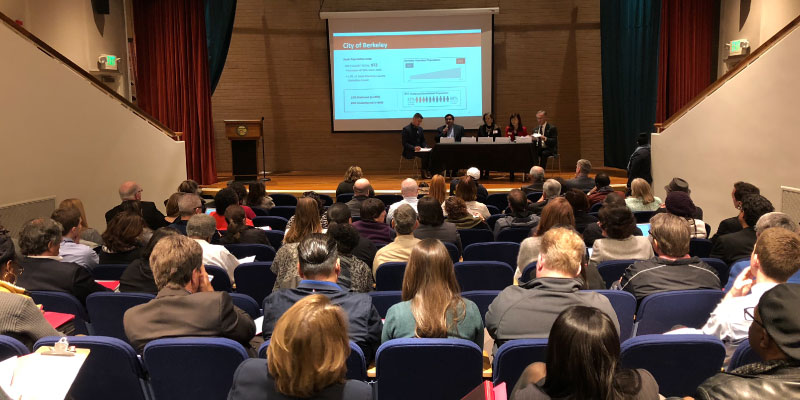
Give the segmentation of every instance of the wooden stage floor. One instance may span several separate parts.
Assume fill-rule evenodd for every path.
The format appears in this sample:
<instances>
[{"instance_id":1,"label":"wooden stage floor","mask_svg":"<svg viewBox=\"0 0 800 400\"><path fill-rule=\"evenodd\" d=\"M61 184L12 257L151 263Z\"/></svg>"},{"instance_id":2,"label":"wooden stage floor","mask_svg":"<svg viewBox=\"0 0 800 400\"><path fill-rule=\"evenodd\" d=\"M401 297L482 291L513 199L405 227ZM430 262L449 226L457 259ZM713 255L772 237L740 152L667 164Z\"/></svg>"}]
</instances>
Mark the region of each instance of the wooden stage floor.
<instances>
[{"instance_id":1,"label":"wooden stage floor","mask_svg":"<svg viewBox=\"0 0 800 400\"><path fill-rule=\"evenodd\" d=\"M322 174L310 172L294 171L283 173L270 173L266 175L271 180L265 183L267 192L288 193L300 196L303 192L312 190L321 193L333 195L338 185L343 179L343 174ZM505 192L529 184L529 182L521 182L522 174L515 174L515 181L510 181L508 173L495 173L491 174L489 179L484 179L480 181L490 193L495 192ZM408 177L397 173L376 173L366 176L375 190L381 193L399 193L401 181ZM599 172L605 172L610 175L612 186L618 187L625 185L627 181L625 170L612 168L600 168L592 171L591 176ZM228 181L233 177L229 174L221 173L218 177L219 181L215 184L203 186L204 194L212 195L222 188L226 187ZM565 179L570 179L574 177L574 172L567 172L553 173L547 172L545 178L551 178L559 176ZM430 179L420 181L430 182ZM447 182L451 182L448 177Z\"/></svg>"}]
</instances>

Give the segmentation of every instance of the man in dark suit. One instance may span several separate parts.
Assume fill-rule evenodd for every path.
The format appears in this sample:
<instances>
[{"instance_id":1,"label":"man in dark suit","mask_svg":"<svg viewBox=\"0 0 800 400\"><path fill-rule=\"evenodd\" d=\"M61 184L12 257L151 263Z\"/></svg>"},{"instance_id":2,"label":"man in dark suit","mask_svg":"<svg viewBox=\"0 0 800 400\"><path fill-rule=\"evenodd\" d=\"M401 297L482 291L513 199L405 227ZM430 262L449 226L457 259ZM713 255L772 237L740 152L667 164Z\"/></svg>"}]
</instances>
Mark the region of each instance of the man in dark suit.
<instances>
[{"instance_id":1,"label":"man in dark suit","mask_svg":"<svg viewBox=\"0 0 800 400\"><path fill-rule=\"evenodd\" d=\"M441 126L437 129L437 140L443 138L454 138L455 142L460 142L464 132L464 127L460 125L454 124L454 117L452 114L448 114L444 117L445 119L445 125Z\"/></svg>"},{"instance_id":2,"label":"man in dark suit","mask_svg":"<svg viewBox=\"0 0 800 400\"><path fill-rule=\"evenodd\" d=\"M32 220L24 224L20 233L19 242L20 249L24 257L21 262L23 271L15 283L28 290L55 291L69 293L85 304L86 297L90 294L95 292L108 291L108 289L96 283L87 269L77 264L60 261L59 250L62 237L62 228L59 223L51 219L40 219Z\"/></svg>"},{"instance_id":3,"label":"man in dark suit","mask_svg":"<svg viewBox=\"0 0 800 400\"><path fill-rule=\"evenodd\" d=\"M637 142L637 147L630 157L627 167L627 173L628 177L627 186L628 191L630 191L632 181L637 178L642 178L652 185L651 164L651 160L649 138L649 134L643 132L638 135Z\"/></svg>"},{"instance_id":4,"label":"man in dark suit","mask_svg":"<svg viewBox=\"0 0 800 400\"><path fill-rule=\"evenodd\" d=\"M422 115L419 113L415 113L410 124L406 126L402 129L402 141L403 149L402 156L406 159L412 159L416 156L421 158L421 176L427 176L429 157L429 153L425 153L421 156L414 153L427 147L423 129L420 125L423 119Z\"/></svg>"},{"instance_id":5,"label":"man in dark suit","mask_svg":"<svg viewBox=\"0 0 800 400\"><path fill-rule=\"evenodd\" d=\"M255 324L247 313L235 306L227 292L213 290L203 264L203 251L198 243L184 235L171 235L160 239L151 252L150 265L159 291L156 298L146 303L129 309L124 315L124 330L132 345L140 354L148 342L161 338L191 336L222 337L234 340L242 344L252 356L256 353L249 343L255 334Z\"/></svg>"},{"instance_id":6,"label":"man in dark suit","mask_svg":"<svg viewBox=\"0 0 800 400\"><path fill-rule=\"evenodd\" d=\"M150 229L154 230L168 225L164 215L158 210L153 202L141 201L141 194L143 190L135 181L127 181L122 184L119 189L119 193L122 203L115 207L105 213L106 223L110 222L118 213L125 211L135 211L141 214Z\"/></svg>"},{"instance_id":7,"label":"man in dark suit","mask_svg":"<svg viewBox=\"0 0 800 400\"><path fill-rule=\"evenodd\" d=\"M350 339L362 349L368 364L374 359L376 351L381 342L382 324L381 319L368 294L352 292L339 286L336 282L341 271L336 249L336 240L322 234L312 234L301 242L297 247L300 281L297 288L277 290L264 299L263 337L269 339L278 320L291 306L304 297L314 294L322 294L329 298L333 304L340 306L345 312L348 318Z\"/></svg>"},{"instance_id":8,"label":"man in dark suit","mask_svg":"<svg viewBox=\"0 0 800 400\"><path fill-rule=\"evenodd\" d=\"M574 178L566 181L567 190L572 189L576 189L586 192L595 187L595 180L588 176L592 169L591 161L584 159L579 159L576 164L576 170Z\"/></svg>"},{"instance_id":9,"label":"man in dark suit","mask_svg":"<svg viewBox=\"0 0 800 400\"><path fill-rule=\"evenodd\" d=\"M750 257L757 238L755 230L755 226L761 216L767 213L774 211L774 207L769 200L762 196L757 194L751 194L745 196L742 201L742 205L740 214L738 218L744 228L737 232L727 234L719 237L714 243L711 253L709 257L723 260L727 265L731 265L736 261Z\"/></svg>"},{"instance_id":10,"label":"man in dark suit","mask_svg":"<svg viewBox=\"0 0 800 400\"><path fill-rule=\"evenodd\" d=\"M546 169L547 158L558 153L558 134L557 127L549 123L548 120L547 112L543 110L539 110L536 115L538 126L534 129L533 134L543 135L538 139L539 143L538 151L539 165Z\"/></svg>"}]
</instances>

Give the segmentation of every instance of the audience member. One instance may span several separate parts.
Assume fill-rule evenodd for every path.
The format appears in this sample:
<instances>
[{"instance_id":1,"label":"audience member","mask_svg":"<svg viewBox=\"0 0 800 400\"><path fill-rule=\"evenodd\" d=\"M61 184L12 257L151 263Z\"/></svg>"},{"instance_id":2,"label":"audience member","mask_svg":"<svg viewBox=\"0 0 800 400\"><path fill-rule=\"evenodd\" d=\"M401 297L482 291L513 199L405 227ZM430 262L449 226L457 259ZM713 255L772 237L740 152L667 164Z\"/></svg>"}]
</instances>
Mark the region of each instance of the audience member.
<instances>
[{"instance_id":1,"label":"audience member","mask_svg":"<svg viewBox=\"0 0 800 400\"><path fill-rule=\"evenodd\" d=\"M451 222L446 221L440 204L437 200L429 197L421 198L418 204L418 219L419 225L414 231L414 237L421 240L431 238L454 244L459 249L459 255L462 251L462 243L456 226Z\"/></svg>"},{"instance_id":2,"label":"audience member","mask_svg":"<svg viewBox=\"0 0 800 400\"><path fill-rule=\"evenodd\" d=\"M365 263L367 266L371 266L378 248L370 240L363 236L356 230L358 237L358 241L348 253ZM327 211L328 220L331 228L333 224L339 224L352 225L352 220L349 208L343 203L334 203ZM342 248L340 244L339 248L340 252Z\"/></svg>"},{"instance_id":3,"label":"audience member","mask_svg":"<svg viewBox=\"0 0 800 400\"><path fill-rule=\"evenodd\" d=\"M541 244L543 235L550 229L555 227L574 228L575 222L572 209L568 202L563 198L554 198L543 210L541 219L536 227L531 230L531 236L525 239L521 243L517 258L517 269L515 273L515 278L520 279L522 272L527 265L537 260L540 253Z\"/></svg>"},{"instance_id":4,"label":"audience member","mask_svg":"<svg viewBox=\"0 0 800 400\"><path fill-rule=\"evenodd\" d=\"M466 203L462 198L455 196L450 196L445 202L446 221L455 224L458 229L481 229L490 230L490 228L481 216L476 216L469 213L467 209Z\"/></svg>"},{"instance_id":5,"label":"audience member","mask_svg":"<svg viewBox=\"0 0 800 400\"><path fill-rule=\"evenodd\" d=\"M662 200L658 197L654 196L650 184L642 178L633 179L631 186L631 195L625 199L626 205L632 211L655 211L662 205Z\"/></svg>"},{"instance_id":6,"label":"audience member","mask_svg":"<svg viewBox=\"0 0 800 400\"><path fill-rule=\"evenodd\" d=\"M245 217L251 220L255 218L256 216L255 212L248 206L244 205L245 201L247 197L248 193L247 189L243 183L238 181L232 181L228 183L228 188L233 189L236 193L238 199L237 204L243 207L245 211ZM224 212L222 214L224 217Z\"/></svg>"},{"instance_id":7,"label":"audience member","mask_svg":"<svg viewBox=\"0 0 800 400\"><path fill-rule=\"evenodd\" d=\"M593 246L595 240L606 237L603 232L603 231L598 222L596 223L592 223L587 225L582 235L587 248ZM627 207L623 196L619 192L615 192L609 194L603 202L603 208L614 207ZM634 236L642 236L643 234L641 230L637 226L634 230Z\"/></svg>"},{"instance_id":8,"label":"audience member","mask_svg":"<svg viewBox=\"0 0 800 400\"><path fill-rule=\"evenodd\" d=\"M223 231L227 229L227 222L224 216L228 207L234 205L239 205L239 198L235 191L231 188L223 188L216 193L214 197L214 205L216 209L210 215L216 220L216 229ZM248 225L253 226L252 220L248 218L244 222Z\"/></svg>"},{"instance_id":9,"label":"audience member","mask_svg":"<svg viewBox=\"0 0 800 400\"><path fill-rule=\"evenodd\" d=\"M335 239L322 234L315 233L307 236L296 246L297 260L294 267L301 279L295 288L277 290L266 297L263 304L264 315L263 326L263 335L265 339L270 339L277 321L290 307L304 297L314 294L320 294L329 298L332 303L342 307L349 319L349 336L362 350L368 363L372 360L379 345L382 326L381 319L368 294L351 292L336 284L341 268L337 256Z\"/></svg>"},{"instance_id":10,"label":"audience member","mask_svg":"<svg viewBox=\"0 0 800 400\"><path fill-rule=\"evenodd\" d=\"M489 218L491 214L485 204L477 201L477 189L476 182L469 176L464 176L458 183L456 187L455 196L463 199L470 214L475 215L480 215L484 220Z\"/></svg>"},{"instance_id":11,"label":"audience member","mask_svg":"<svg viewBox=\"0 0 800 400\"><path fill-rule=\"evenodd\" d=\"M0 225L0 334L12 337L20 341L30 350L35 342L40 338L53 335L61 335L45 319L42 313L23 288L14 285L17 276L21 273L15 246L7 231Z\"/></svg>"},{"instance_id":12,"label":"audience member","mask_svg":"<svg viewBox=\"0 0 800 400\"><path fill-rule=\"evenodd\" d=\"M364 178L362 170L359 166L350 166L345 173L343 181L338 184L335 195L338 196L342 194L355 193L355 185L357 181ZM369 181L367 181L367 196L374 197L375 195L373 188L369 185Z\"/></svg>"},{"instance_id":13,"label":"audience member","mask_svg":"<svg viewBox=\"0 0 800 400\"><path fill-rule=\"evenodd\" d=\"M615 260L648 260L654 257L653 248L648 238L634 235L635 221L633 214L629 209L620 207L602 207L599 213L599 223L605 237L595 240L586 273L595 273L600 262Z\"/></svg>"},{"instance_id":14,"label":"audience member","mask_svg":"<svg viewBox=\"0 0 800 400\"><path fill-rule=\"evenodd\" d=\"M498 218L495 223L494 232L494 237L496 241L500 232L512 228L535 228L539 223L540 217L533 213L533 211L527 209L528 200L524 192L519 189L512 189L507 196L508 206L511 211L511 213L504 217Z\"/></svg>"},{"instance_id":15,"label":"audience member","mask_svg":"<svg viewBox=\"0 0 800 400\"><path fill-rule=\"evenodd\" d=\"M350 353L347 318L343 310L323 295L310 295L299 300L278 319L267 352L267 358L254 358L246 360L239 366L234 374L232 387L228 396L228 400L262 399L288 399L292 398L315 399L339 399L372 400L372 387L367 383L355 380L346 380L347 360Z\"/></svg>"},{"instance_id":16,"label":"audience member","mask_svg":"<svg viewBox=\"0 0 800 400\"><path fill-rule=\"evenodd\" d=\"M548 158L558 156L558 132L557 127L548 121L548 115L546 110L540 110L536 112L537 126L532 133L537 141L538 143L537 149L539 165L546 168Z\"/></svg>"},{"instance_id":17,"label":"audience member","mask_svg":"<svg viewBox=\"0 0 800 400\"><path fill-rule=\"evenodd\" d=\"M245 202L246 205L252 208L258 208L267 211L274 207L275 205L273 200L266 192L264 183L259 180L249 183L247 196Z\"/></svg>"},{"instance_id":18,"label":"audience member","mask_svg":"<svg viewBox=\"0 0 800 400\"><path fill-rule=\"evenodd\" d=\"M300 280L297 269L298 259L297 248L300 242L313 233L322 233L322 228L318 211L318 203L312 198L308 197L304 197L299 199L294 217L296 217L296 223L294 229L287 231L284 237L283 245L278 250L270 269L277 277L272 290L274 292L281 288L296 288Z\"/></svg>"},{"instance_id":19,"label":"audience member","mask_svg":"<svg viewBox=\"0 0 800 400\"><path fill-rule=\"evenodd\" d=\"M350 208L351 217L361 217L360 212L361 206L364 201L369 198L370 183L366 178L361 178L356 180L354 184L352 189L354 195L352 199L345 204Z\"/></svg>"},{"instance_id":20,"label":"audience member","mask_svg":"<svg viewBox=\"0 0 800 400\"><path fill-rule=\"evenodd\" d=\"M91 270L98 265L99 259L98 254L90 247L80 243L80 225L81 219L80 212L74 208L58 208L51 215L52 219L61 224L63 230L59 253L58 255L62 258L62 261L75 263Z\"/></svg>"},{"instance_id":21,"label":"audience member","mask_svg":"<svg viewBox=\"0 0 800 400\"><path fill-rule=\"evenodd\" d=\"M154 232L147 245L142 252L140 257L129 264L124 271L120 279L119 292L139 292L157 294L158 290L150 264L149 260L155 246L159 240L167 236L174 235L180 235L180 232L170 227L160 228Z\"/></svg>"},{"instance_id":22,"label":"audience member","mask_svg":"<svg viewBox=\"0 0 800 400\"><path fill-rule=\"evenodd\" d=\"M760 217L765 214L774 211L774 208L770 201L761 195L751 194L743 197L739 218L741 225L745 227L742 230L721 236L715 241L711 252L710 257L717 258L723 260L726 264L731 265L735 262L742 259L748 258L752 252L753 246L756 240L755 225Z\"/></svg>"},{"instance_id":23,"label":"audience member","mask_svg":"<svg viewBox=\"0 0 800 400\"><path fill-rule=\"evenodd\" d=\"M413 247L405 272L402 288L402 302L394 305L388 310L382 333L382 342L397 338L410 338L414 337L427 338L458 338L472 341L482 348L484 344L484 329L481 314L477 306L472 301L461 297L461 291L454 272L453 263L447 250L440 241L426 238Z\"/></svg>"},{"instance_id":24,"label":"audience member","mask_svg":"<svg viewBox=\"0 0 800 400\"><path fill-rule=\"evenodd\" d=\"M600 203L605 199L608 194L609 194L615 191L610 185L610 178L605 172L601 172L595 175L594 183L594 187L589 191L588 196L589 206Z\"/></svg>"},{"instance_id":25,"label":"audience member","mask_svg":"<svg viewBox=\"0 0 800 400\"><path fill-rule=\"evenodd\" d=\"M178 192L195 194L199 196L202 196L202 191L197 182L193 180L189 179L181 182L177 190Z\"/></svg>"},{"instance_id":26,"label":"audience member","mask_svg":"<svg viewBox=\"0 0 800 400\"><path fill-rule=\"evenodd\" d=\"M19 244L21 253L24 257L21 261L22 272L16 280L17 285L28 290L57 291L71 294L84 304L87 296L95 292L109 291L104 287L96 283L87 269L75 263L60 262L59 249L62 238L62 228L59 223L51 219L40 219L30 220L24 224L19 235Z\"/></svg>"},{"instance_id":27,"label":"audience member","mask_svg":"<svg viewBox=\"0 0 800 400\"><path fill-rule=\"evenodd\" d=\"M179 216L169 227L174 229L186 236L186 226L189 220L193 215L202 213L202 204L201 199L198 195L185 193L178 201Z\"/></svg>"},{"instance_id":28,"label":"audience member","mask_svg":"<svg viewBox=\"0 0 800 400\"><path fill-rule=\"evenodd\" d=\"M226 209L225 216L228 226L228 228L225 233L220 239L220 244L257 244L270 245L268 238L263 230L245 224L246 218L244 208L234 204Z\"/></svg>"},{"instance_id":29,"label":"audience member","mask_svg":"<svg viewBox=\"0 0 800 400\"><path fill-rule=\"evenodd\" d=\"M472 181L472 183L475 187L476 199L479 202L485 202L488 195L488 190L479 181L481 174L480 170L475 167L470 167L467 171L465 176L469 176ZM455 178L451 180L450 189L450 195L455 195L458 185L464 178Z\"/></svg>"},{"instance_id":30,"label":"audience member","mask_svg":"<svg viewBox=\"0 0 800 400\"><path fill-rule=\"evenodd\" d=\"M653 376L645 369L632 370L621 367L619 334L615 329L615 321L610 317L596 308L577 305L568 308L559 314L553 324L548 338L546 363L537 362L530 365L525 369L514 387L511 398L524 400L533 399L569 398L574 399L659 399L658 385Z\"/></svg>"},{"instance_id":31,"label":"audience member","mask_svg":"<svg viewBox=\"0 0 800 400\"><path fill-rule=\"evenodd\" d=\"M667 195L673 192L683 192L690 196L691 194L691 190L687 181L681 178L674 177L664 188ZM693 212L690 216L695 219L702 220L703 218L703 210L695 205L695 208ZM657 211L660 212L664 211L666 204L666 198L665 200Z\"/></svg>"},{"instance_id":32,"label":"audience member","mask_svg":"<svg viewBox=\"0 0 800 400\"><path fill-rule=\"evenodd\" d=\"M417 210L418 196L419 190L417 182L411 178L406 178L401 185L401 193L403 200L393 203L389 208L386 217L386 223L391 225L393 216L396 211L401 205L408 204L415 211Z\"/></svg>"},{"instance_id":33,"label":"audience member","mask_svg":"<svg viewBox=\"0 0 800 400\"><path fill-rule=\"evenodd\" d=\"M554 179L547 179L543 185L543 193L541 198L537 202L530 205L531 209L535 214L540 215L548 202L555 198L559 197L561 193L562 187L561 183Z\"/></svg>"},{"instance_id":34,"label":"audience member","mask_svg":"<svg viewBox=\"0 0 800 400\"><path fill-rule=\"evenodd\" d=\"M432 177L430 185L428 195L425 197L430 197L436 199L439 203L443 207L445 201L449 195L446 187L445 178L441 175L437 174Z\"/></svg>"},{"instance_id":35,"label":"audience member","mask_svg":"<svg viewBox=\"0 0 800 400\"><path fill-rule=\"evenodd\" d=\"M234 270L239 264L239 260L222 245L211 244L210 241L216 230L214 218L206 214L196 214L190 218L187 224L187 236L197 242L200 246L202 250L202 261L204 265L214 265L222 268L226 270L231 281L234 282Z\"/></svg>"},{"instance_id":36,"label":"audience member","mask_svg":"<svg viewBox=\"0 0 800 400\"><path fill-rule=\"evenodd\" d=\"M169 235L159 240L154 247L150 259L150 264L158 291L157 297L147 303L130 308L125 312L123 320L125 333L132 346L140 353L150 341L166 337L196 336L207 337L223 337L239 342L254 356L254 351L249 344L255 333L255 326L248 314L234 305L228 293L223 291L214 291L203 264L203 250L197 242L182 235ZM194 218L189 223L188 230L192 230Z\"/></svg>"},{"instance_id":37,"label":"audience member","mask_svg":"<svg viewBox=\"0 0 800 400\"><path fill-rule=\"evenodd\" d=\"M119 196L123 202L105 213L105 217L107 225L118 214L126 210L130 210L130 206L125 203L133 202L138 204L138 208L148 227L153 230L169 225L164 215L158 210L153 202L141 201L143 189L135 182L131 181L126 181L119 187Z\"/></svg>"},{"instance_id":38,"label":"audience member","mask_svg":"<svg viewBox=\"0 0 800 400\"><path fill-rule=\"evenodd\" d=\"M716 270L697 257L689 256L690 236L683 218L670 214L656 214L650 221L651 225L649 238L656 256L647 260L636 261L626 269L619 283L619 289L627 291L634 295L638 301L651 294L679 290L710 289L721 289L721 283ZM603 243L609 239L602 239L594 244Z\"/></svg>"},{"instance_id":39,"label":"audience member","mask_svg":"<svg viewBox=\"0 0 800 400\"><path fill-rule=\"evenodd\" d=\"M575 232L566 228L554 228L547 231L542 238L541 250L537 261L536 278L519 286L513 285L506 287L495 299L489 307L485 317L486 327L498 347L508 340L530 338L547 338L554 321L563 310L574 305L583 305L596 308L608 315L614 325L615 330L619 333L619 325L615 311L606 297L596 292L579 290L583 285L582 279L578 279L585 250L581 237Z\"/></svg>"},{"instance_id":40,"label":"audience member","mask_svg":"<svg viewBox=\"0 0 800 400\"><path fill-rule=\"evenodd\" d=\"M81 242L91 248L94 248L103 244L101 234L95 229L90 227L87 221L86 214L82 201L76 198L64 199L59 205L58 208L66 209L67 208L73 208L78 210L81 216L80 233Z\"/></svg>"},{"instance_id":41,"label":"audience member","mask_svg":"<svg viewBox=\"0 0 800 400\"><path fill-rule=\"evenodd\" d=\"M749 329L749 343L762 361L742 366L730 372L720 372L705 381L697 390L697 399L733 399L745 396L756 399L797 398L800 394L800 348L798 338L800 334L800 316L797 312L797 307L800 302L800 285L781 283L762 295L756 307L745 309L745 315L754 322Z\"/></svg>"},{"instance_id":42,"label":"audience member","mask_svg":"<svg viewBox=\"0 0 800 400\"><path fill-rule=\"evenodd\" d=\"M715 234L711 239L715 242L723 235L740 231L744 228L740 219L742 207L743 198L747 195L753 194L757 195L761 194L759 188L749 183L739 181L734 184L734 188L731 195L734 207L739 211L739 215L722 220Z\"/></svg>"},{"instance_id":43,"label":"audience member","mask_svg":"<svg viewBox=\"0 0 800 400\"><path fill-rule=\"evenodd\" d=\"M630 192L632 185L632 181L638 178L645 180L648 184L652 184L651 163L651 159L649 139L650 134L642 131L637 138L637 147L631 155L627 167L627 187Z\"/></svg>"},{"instance_id":44,"label":"audience member","mask_svg":"<svg viewBox=\"0 0 800 400\"><path fill-rule=\"evenodd\" d=\"M575 228L577 232L582 234L588 225L594 224L599 220L593 215L589 214L589 200L587 195L578 189L571 189L563 195L572 208L575 220ZM599 176L603 173L596 175Z\"/></svg>"},{"instance_id":45,"label":"audience member","mask_svg":"<svg viewBox=\"0 0 800 400\"><path fill-rule=\"evenodd\" d=\"M588 176L592 169L591 161L584 159L579 159L576 164L575 177L566 181L566 189L577 189L586 192L595 187L595 180Z\"/></svg>"},{"instance_id":46,"label":"audience member","mask_svg":"<svg viewBox=\"0 0 800 400\"><path fill-rule=\"evenodd\" d=\"M183 196L186 193L179 192L175 192L165 201L165 205L166 211L165 221L169 224L174 223L179 216L179 209L178 204L179 198Z\"/></svg>"},{"instance_id":47,"label":"audience member","mask_svg":"<svg viewBox=\"0 0 800 400\"><path fill-rule=\"evenodd\" d=\"M697 208L694 204L688 193L681 191L672 191L667 194L665 201L665 208L668 213L683 218L689 230L690 238L696 238L703 239L707 238L706 223L703 221L694 217Z\"/></svg>"},{"instance_id":48,"label":"audience member","mask_svg":"<svg viewBox=\"0 0 800 400\"><path fill-rule=\"evenodd\" d=\"M420 240L414 237L413 231L418 227L417 213L409 204L404 204L399 207L395 213L395 217L392 221L392 226L397 234L393 242L388 244L377 251L372 267L373 275L375 275L377 270L383 263L399 261L406 262L410 255L413 248Z\"/></svg>"},{"instance_id":49,"label":"audience member","mask_svg":"<svg viewBox=\"0 0 800 400\"><path fill-rule=\"evenodd\" d=\"M303 198L311 198L316 202L319 219L322 229L325 230L327 229L329 224L325 208L325 203L319 194L313 191L303 192ZM290 231L295 221L295 216L292 216L287 223L286 228L286 232Z\"/></svg>"},{"instance_id":50,"label":"audience member","mask_svg":"<svg viewBox=\"0 0 800 400\"><path fill-rule=\"evenodd\" d=\"M364 293L372 291L374 286L374 281L370 264L369 265L354 255L354 250L362 238L356 229L349 224L345 223L334 223L332 222L327 234L336 241L338 255L341 272L338 277L337 284L343 288L356 292L362 292Z\"/></svg>"},{"instance_id":51,"label":"audience member","mask_svg":"<svg viewBox=\"0 0 800 400\"><path fill-rule=\"evenodd\" d=\"M543 187L545 174L545 170L540 166L534 166L530 169L529 173L531 184L527 186L521 188L526 194L535 193L539 193L543 192Z\"/></svg>"},{"instance_id":52,"label":"audience member","mask_svg":"<svg viewBox=\"0 0 800 400\"><path fill-rule=\"evenodd\" d=\"M360 233L363 236L375 243L388 243L394 240L395 234L394 230L384 222L386 215L386 209L384 204L380 199L374 198L369 198L362 203L360 212L361 216L360 220L352 224Z\"/></svg>"},{"instance_id":53,"label":"audience member","mask_svg":"<svg viewBox=\"0 0 800 400\"><path fill-rule=\"evenodd\" d=\"M151 232L146 228L145 221L142 217L132 212L123 212L116 215L108 224L106 230L102 235L104 244L98 254L100 264L128 264L141 256L142 249L149 240Z\"/></svg>"}]
</instances>

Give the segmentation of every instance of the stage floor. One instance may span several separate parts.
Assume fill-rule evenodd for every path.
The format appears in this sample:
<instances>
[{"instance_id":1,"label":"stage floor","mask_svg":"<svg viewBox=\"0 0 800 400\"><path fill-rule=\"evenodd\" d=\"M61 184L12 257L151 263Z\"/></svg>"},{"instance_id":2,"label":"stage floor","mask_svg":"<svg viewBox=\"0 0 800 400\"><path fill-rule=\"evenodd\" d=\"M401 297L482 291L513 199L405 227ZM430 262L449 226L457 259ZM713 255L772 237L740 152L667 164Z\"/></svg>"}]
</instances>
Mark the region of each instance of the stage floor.
<instances>
[{"instance_id":1,"label":"stage floor","mask_svg":"<svg viewBox=\"0 0 800 400\"><path fill-rule=\"evenodd\" d=\"M343 174L322 174L297 171L282 173L270 173L266 175L271 180L265 183L267 192L288 193L300 196L303 192L312 190L321 193L333 195L338 185L343 179ZM522 182L522 174L516 173L514 182L510 180L508 173L495 172L490 175L489 179L481 179L481 183L485 186L490 193L497 192L504 192L529 184L529 182ZM394 173L377 173L366 176L375 190L381 193L399 193L401 181L408 176ZM624 187L627 181L625 170L613 168L600 168L592 171L591 176L599 172L606 172L610 176L612 185L616 188ZM212 195L222 188L232 179L231 175L222 173L218 176L219 182L211 185L202 186L204 194ZM559 176L565 179L570 179L574 177L574 172L547 172L544 177L549 178ZM429 178L420 181L430 182ZM451 178L447 178L448 185Z\"/></svg>"}]
</instances>

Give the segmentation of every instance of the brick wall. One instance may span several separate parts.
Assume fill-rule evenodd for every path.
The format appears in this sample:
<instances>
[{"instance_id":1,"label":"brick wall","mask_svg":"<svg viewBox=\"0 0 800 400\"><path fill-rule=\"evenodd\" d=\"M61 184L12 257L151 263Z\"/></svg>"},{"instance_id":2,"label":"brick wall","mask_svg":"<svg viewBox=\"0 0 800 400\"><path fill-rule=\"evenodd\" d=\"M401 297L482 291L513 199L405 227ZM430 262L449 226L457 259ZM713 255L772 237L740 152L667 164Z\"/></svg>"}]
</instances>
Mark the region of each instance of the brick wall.
<instances>
[{"instance_id":1,"label":"brick wall","mask_svg":"<svg viewBox=\"0 0 800 400\"><path fill-rule=\"evenodd\" d=\"M400 134L383 133L335 134L331 131L330 77L328 57L326 22L319 19L319 2L310 1L278 2L258 0L239 0L229 53L221 79L212 99L218 172L231 171L231 149L224 132L224 119L265 119L267 169L273 171L309 170L339 172L355 162L367 171L396 171L400 150ZM506 123L509 113L519 112L527 126L535 125L535 112L546 108L552 122L559 127L559 149L563 158L562 168L570 170L578 158L586 158L602 166L603 156L599 0L552 1L548 0L499 0L500 14L495 15L493 104L498 123ZM424 1L432 8L459 8L463 1ZM397 4L384 0L373 0L378 3Z\"/></svg>"}]
</instances>

